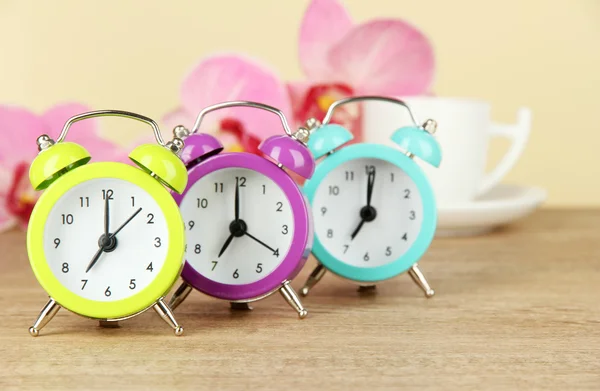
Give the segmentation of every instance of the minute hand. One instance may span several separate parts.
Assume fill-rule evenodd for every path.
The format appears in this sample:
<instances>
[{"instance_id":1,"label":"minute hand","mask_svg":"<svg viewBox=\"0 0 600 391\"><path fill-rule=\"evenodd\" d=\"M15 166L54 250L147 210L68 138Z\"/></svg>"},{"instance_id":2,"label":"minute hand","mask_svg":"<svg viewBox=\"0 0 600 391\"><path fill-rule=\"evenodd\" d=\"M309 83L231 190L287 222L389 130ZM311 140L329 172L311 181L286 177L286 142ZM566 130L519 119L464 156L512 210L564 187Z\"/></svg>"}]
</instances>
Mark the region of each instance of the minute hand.
<instances>
[{"instance_id":1,"label":"minute hand","mask_svg":"<svg viewBox=\"0 0 600 391\"><path fill-rule=\"evenodd\" d=\"M369 207L371 206L371 202L373 190L375 179L376 172L374 167L369 171L368 175L367 192L367 206Z\"/></svg>"},{"instance_id":2,"label":"minute hand","mask_svg":"<svg viewBox=\"0 0 600 391\"><path fill-rule=\"evenodd\" d=\"M104 226L104 236L105 240L108 240L109 235L110 217L110 211L109 202L110 198L107 194L106 196L105 205Z\"/></svg>"},{"instance_id":3,"label":"minute hand","mask_svg":"<svg viewBox=\"0 0 600 391\"><path fill-rule=\"evenodd\" d=\"M234 201L234 214L235 220L236 222L240 220L239 217L239 203L240 199L239 188L239 184L237 178L236 181L236 185Z\"/></svg>"},{"instance_id":4,"label":"minute hand","mask_svg":"<svg viewBox=\"0 0 600 391\"><path fill-rule=\"evenodd\" d=\"M111 234L111 238L115 236L128 224L142 211L142 210L141 206L137 211L124 222L115 232Z\"/></svg>"},{"instance_id":5,"label":"minute hand","mask_svg":"<svg viewBox=\"0 0 600 391\"><path fill-rule=\"evenodd\" d=\"M257 238L247 232L245 232L245 235L249 237L260 244L273 252L277 251L276 250L272 248Z\"/></svg>"}]
</instances>

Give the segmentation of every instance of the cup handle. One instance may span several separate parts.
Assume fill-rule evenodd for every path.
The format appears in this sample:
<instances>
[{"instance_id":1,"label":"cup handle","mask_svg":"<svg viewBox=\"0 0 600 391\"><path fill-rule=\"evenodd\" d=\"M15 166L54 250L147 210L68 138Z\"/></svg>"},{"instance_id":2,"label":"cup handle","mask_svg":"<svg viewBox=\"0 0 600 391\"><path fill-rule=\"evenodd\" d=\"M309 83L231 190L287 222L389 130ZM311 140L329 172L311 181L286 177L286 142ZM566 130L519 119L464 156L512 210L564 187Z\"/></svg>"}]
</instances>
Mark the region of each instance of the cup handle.
<instances>
[{"instance_id":1,"label":"cup handle","mask_svg":"<svg viewBox=\"0 0 600 391\"><path fill-rule=\"evenodd\" d=\"M484 194L498 184L513 167L523 152L530 132L532 112L527 108L520 108L517 114L517 124L505 124L491 123L490 133L492 137L504 137L510 139L512 143L508 151L495 168L490 172L485 175L478 189L477 195Z\"/></svg>"}]
</instances>

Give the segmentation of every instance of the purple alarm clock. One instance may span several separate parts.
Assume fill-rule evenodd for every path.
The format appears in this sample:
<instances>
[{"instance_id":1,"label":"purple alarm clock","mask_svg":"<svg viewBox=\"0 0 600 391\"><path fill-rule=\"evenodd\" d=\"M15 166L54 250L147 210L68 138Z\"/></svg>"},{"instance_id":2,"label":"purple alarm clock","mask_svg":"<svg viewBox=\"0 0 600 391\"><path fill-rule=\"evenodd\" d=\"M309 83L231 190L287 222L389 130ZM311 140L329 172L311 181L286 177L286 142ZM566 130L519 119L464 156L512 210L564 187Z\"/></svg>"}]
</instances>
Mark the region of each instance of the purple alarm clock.
<instances>
[{"instance_id":1,"label":"purple alarm clock","mask_svg":"<svg viewBox=\"0 0 600 391\"><path fill-rule=\"evenodd\" d=\"M181 276L184 281L170 300L171 309L175 309L194 288L208 295L231 302L232 308L250 309L247 304L279 291L302 319L308 314L289 283L301 269L310 253L313 239L312 218L306 198L285 168L306 179L311 178L316 164L306 144L310 132L304 128L292 133L282 112L273 107L253 102L237 101L221 103L206 108L199 114L192 132L179 125L174 132L186 140L181 156L188 169L189 179L187 187L183 193L173 195L180 208L186 228L186 260ZM207 134L196 133L204 116L211 111L236 106L243 106L266 110L278 115L287 134L269 137L258 146L264 156L240 152L222 153L223 147L215 137Z\"/></svg>"}]
</instances>

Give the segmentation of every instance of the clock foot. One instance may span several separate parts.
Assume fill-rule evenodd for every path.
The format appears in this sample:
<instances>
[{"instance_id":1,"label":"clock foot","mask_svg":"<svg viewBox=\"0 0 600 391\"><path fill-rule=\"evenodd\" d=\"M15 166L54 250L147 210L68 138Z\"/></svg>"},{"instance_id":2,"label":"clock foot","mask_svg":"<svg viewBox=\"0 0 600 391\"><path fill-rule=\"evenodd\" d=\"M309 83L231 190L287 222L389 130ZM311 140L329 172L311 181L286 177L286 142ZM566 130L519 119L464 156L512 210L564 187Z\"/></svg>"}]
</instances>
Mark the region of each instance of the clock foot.
<instances>
[{"instance_id":1,"label":"clock foot","mask_svg":"<svg viewBox=\"0 0 600 391\"><path fill-rule=\"evenodd\" d=\"M307 296L309 292L322 278L325 275L326 271L325 267L321 264L318 264L317 266L309 276L306 282L302 288L300 292L302 296Z\"/></svg>"},{"instance_id":2,"label":"clock foot","mask_svg":"<svg viewBox=\"0 0 600 391\"><path fill-rule=\"evenodd\" d=\"M300 319L306 318L307 314L307 310L303 306L297 294L291 286L289 281L285 281L279 291L284 298L293 309L297 312Z\"/></svg>"},{"instance_id":3,"label":"clock foot","mask_svg":"<svg viewBox=\"0 0 600 391\"><path fill-rule=\"evenodd\" d=\"M426 297L429 298L433 297L435 293L433 289L430 286L423 274L419 269L417 264L414 264L408 272L410 276L413 280L424 292Z\"/></svg>"},{"instance_id":4,"label":"clock foot","mask_svg":"<svg viewBox=\"0 0 600 391\"><path fill-rule=\"evenodd\" d=\"M99 323L99 327L106 328L119 328L120 326L118 321L100 320Z\"/></svg>"},{"instance_id":5,"label":"clock foot","mask_svg":"<svg viewBox=\"0 0 600 391\"><path fill-rule=\"evenodd\" d=\"M357 291L361 294L368 294L375 293L376 289L376 285L360 285Z\"/></svg>"},{"instance_id":6,"label":"clock foot","mask_svg":"<svg viewBox=\"0 0 600 391\"><path fill-rule=\"evenodd\" d=\"M176 291L172 296L169 302L169 306L173 312L183 301L184 301L193 289L190 285L184 282L180 285Z\"/></svg>"},{"instance_id":7,"label":"clock foot","mask_svg":"<svg viewBox=\"0 0 600 391\"><path fill-rule=\"evenodd\" d=\"M29 328L29 332L31 336L36 337L39 335L39 331L50 322L50 321L56 314L61 307L55 300L51 298L46 304L41 311L38 317L33 326Z\"/></svg>"},{"instance_id":8,"label":"clock foot","mask_svg":"<svg viewBox=\"0 0 600 391\"><path fill-rule=\"evenodd\" d=\"M253 309L248 303L242 302L230 302L230 306L231 310L251 311Z\"/></svg>"},{"instance_id":9,"label":"clock foot","mask_svg":"<svg viewBox=\"0 0 600 391\"><path fill-rule=\"evenodd\" d=\"M164 301L162 297L156 303L153 308L164 321L173 329L176 336L179 336L183 334L183 327L180 326L175 319L171 309L169 307Z\"/></svg>"}]
</instances>

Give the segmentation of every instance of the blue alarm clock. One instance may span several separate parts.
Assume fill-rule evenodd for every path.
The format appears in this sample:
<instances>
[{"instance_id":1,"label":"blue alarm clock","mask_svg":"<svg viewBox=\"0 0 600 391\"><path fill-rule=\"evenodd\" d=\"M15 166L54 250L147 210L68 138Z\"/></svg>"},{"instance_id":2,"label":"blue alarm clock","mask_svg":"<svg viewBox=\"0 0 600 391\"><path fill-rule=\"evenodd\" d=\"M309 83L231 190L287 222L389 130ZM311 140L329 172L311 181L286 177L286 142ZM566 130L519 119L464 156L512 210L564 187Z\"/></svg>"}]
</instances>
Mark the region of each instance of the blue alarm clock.
<instances>
[{"instance_id":1,"label":"blue alarm clock","mask_svg":"<svg viewBox=\"0 0 600 391\"><path fill-rule=\"evenodd\" d=\"M309 277L301 291L304 297L328 270L339 276L359 283L362 289L373 289L376 282L390 279L406 271L429 298L435 293L416 264L428 248L434 236L437 220L437 211L433 190L425 174L414 159L415 157L438 168L441 161L441 148L433 136L437 123L430 119L419 125L407 104L397 99L373 96L357 96L336 101L330 107L322 123L313 128L308 145L316 160L321 158L311 179L304 184L304 191L311 205L314 218L314 243L312 252L319 264ZM378 100L400 105L409 111L414 126L401 127L392 133L391 139L398 147L367 143L358 143L340 148L353 139L351 132L339 125L329 123L335 109L341 105L362 100Z\"/></svg>"}]
</instances>

